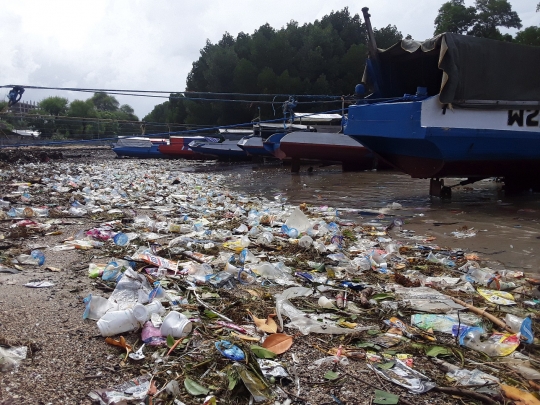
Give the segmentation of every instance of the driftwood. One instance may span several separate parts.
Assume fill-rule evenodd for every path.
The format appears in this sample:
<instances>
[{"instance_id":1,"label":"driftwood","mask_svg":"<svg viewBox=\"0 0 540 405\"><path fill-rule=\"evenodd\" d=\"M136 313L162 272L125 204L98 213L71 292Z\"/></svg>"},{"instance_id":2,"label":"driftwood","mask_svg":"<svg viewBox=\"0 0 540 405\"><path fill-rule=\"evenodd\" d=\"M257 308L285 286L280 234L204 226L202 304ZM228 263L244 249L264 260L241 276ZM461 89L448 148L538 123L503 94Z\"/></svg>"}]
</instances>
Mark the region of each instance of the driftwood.
<instances>
[{"instance_id":1,"label":"driftwood","mask_svg":"<svg viewBox=\"0 0 540 405\"><path fill-rule=\"evenodd\" d=\"M475 313L484 317L489 320L494 324L507 331L513 334L515 333L504 321L500 319L495 316L488 313L483 309L478 308L474 306L456 298L452 297L453 301L467 308L471 311Z\"/></svg>"}]
</instances>

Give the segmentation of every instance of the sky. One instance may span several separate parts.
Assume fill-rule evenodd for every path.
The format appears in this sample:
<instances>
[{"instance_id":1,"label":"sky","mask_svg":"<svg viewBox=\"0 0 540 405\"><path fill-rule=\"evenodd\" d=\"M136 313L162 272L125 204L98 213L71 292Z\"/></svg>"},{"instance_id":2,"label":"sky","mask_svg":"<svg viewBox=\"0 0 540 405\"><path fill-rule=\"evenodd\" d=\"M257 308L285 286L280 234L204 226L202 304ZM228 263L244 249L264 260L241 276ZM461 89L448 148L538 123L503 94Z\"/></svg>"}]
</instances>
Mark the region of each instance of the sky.
<instances>
[{"instance_id":1,"label":"sky","mask_svg":"<svg viewBox=\"0 0 540 405\"><path fill-rule=\"evenodd\" d=\"M361 7L369 7L373 28L380 28L393 24L405 36L409 33L416 41L432 37L437 12L445 0L366 0L353 2L341 0L298 0L294 1L216 0L195 1L191 0L16 0L0 0L0 85L16 84L29 86L144 90L176 92L185 90L187 76L207 40L216 43L226 31L235 37L239 32L252 33L266 22L278 30L293 19L302 25L348 6L351 14L361 14ZM533 25L540 25L540 12L535 12L538 0L508 0L520 17L524 28ZM133 107L137 116L142 118L166 99L124 96L115 96L121 104L128 104ZM27 89L22 101L38 101L53 95L65 97L70 101L87 99L92 93ZM0 97L5 97L10 89L0 89ZM466 6L474 5L474 0L465 0ZM515 35L516 30L501 30Z\"/></svg>"}]
</instances>

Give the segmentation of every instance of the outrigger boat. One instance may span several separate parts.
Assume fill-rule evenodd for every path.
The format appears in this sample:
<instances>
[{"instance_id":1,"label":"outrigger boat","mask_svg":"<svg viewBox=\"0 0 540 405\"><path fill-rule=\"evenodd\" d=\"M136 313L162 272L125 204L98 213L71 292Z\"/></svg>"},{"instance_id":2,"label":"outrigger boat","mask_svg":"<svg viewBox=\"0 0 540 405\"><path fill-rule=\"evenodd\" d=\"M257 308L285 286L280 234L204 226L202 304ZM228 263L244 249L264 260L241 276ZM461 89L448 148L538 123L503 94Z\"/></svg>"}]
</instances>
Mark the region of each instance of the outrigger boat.
<instances>
[{"instance_id":1,"label":"outrigger boat","mask_svg":"<svg viewBox=\"0 0 540 405\"><path fill-rule=\"evenodd\" d=\"M270 137L275 135L274 142L276 141L286 134L293 131L312 131L315 129L307 125L293 124L286 124L286 125L274 123L256 123L253 127L253 134L244 137L238 142L238 146L242 149L249 155L263 157L274 157L272 149L269 143L265 148L265 143Z\"/></svg>"},{"instance_id":2,"label":"outrigger boat","mask_svg":"<svg viewBox=\"0 0 540 405\"><path fill-rule=\"evenodd\" d=\"M113 150L118 157L155 158L168 158L169 156L159 151L159 147L167 143L167 139L157 139L145 137L121 137L113 146Z\"/></svg>"},{"instance_id":3,"label":"outrigger boat","mask_svg":"<svg viewBox=\"0 0 540 405\"><path fill-rule=\"evenodd\" d=\"M215 159L215 157L195 152L189 146L190 143L194 141L198 142L210 140L209 138L201 136L171 136L168 142L159 146L159 151L164 154L166 154L174 158L180 158L194 160L202 160ZM213 139L216 142L220 139Z\"/></svg>"},{"instance_id":4,"label":"outrigger boat","mask_svg":"<svg viewBox=\"0 0 540 405\"><path fill-rule=\"evenodd\" d=\"M369 35L369 56L364 77L366 83L373 91L372 95L358 100L356 104L350 106L344 132L402 171L416 178L431 178L430 195L451 195L451 189L444 186L443 177L468 178L459 184L466 184L490 177L504 177L507 191L540 186L540 181L536 173L540 172L540 73L540 48L481 38L445 33L424 42L404 40L385 50L377 50L369 19L368 9L364 7L363 11ZM361 93L363 85L359 85L356 93Z\"/></svg>"},{"instance_id":5,"label":"outrigger boat","mask_svg":"<svg viewBox=\"0 0 540 405\"><path fill-rule=\"evenodd\" d=\"M292 132L281 137L278 142L274 142L274 155L281 159L291 159L291 172L298 172L302 160L341 164L344 171L355 170L369 170L377 168L377 158L373 152L351 138L341 133L342 115L333 113L316 114L302 113L294 113L295 122L313 125L317 132ZM270 143L276 135L272 135L264 144Z\"/></svg>"}]
</instances>

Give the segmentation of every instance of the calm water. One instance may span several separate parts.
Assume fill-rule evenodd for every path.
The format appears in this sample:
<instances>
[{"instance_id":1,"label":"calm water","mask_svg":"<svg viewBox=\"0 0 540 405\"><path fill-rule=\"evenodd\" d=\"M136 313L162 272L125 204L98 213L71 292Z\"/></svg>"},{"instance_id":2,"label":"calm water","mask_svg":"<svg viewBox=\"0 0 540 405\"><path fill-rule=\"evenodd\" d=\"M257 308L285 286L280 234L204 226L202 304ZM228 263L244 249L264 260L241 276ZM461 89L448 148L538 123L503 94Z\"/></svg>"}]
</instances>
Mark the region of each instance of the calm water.
<instances>
[{"instance_id":1,"label":"calm water","mask_svg":"<svg viewBox=\"0 0 540 405\"><path fill-rule=\"evenodd\" d=\"M313 173L308 173L307 166L303 166L300 174L291 174L288 166L253 164L216 164L202 166L198 170L218 171L229 176L228 186L246 194L259 194L271 199L279 193L293 204L307 203L355 210L345 215L361 223L373 217L366 212L357 211L383 208L395 202L401 204L404 208L389 212L405 220L405 229L415 231L415 235L428 235L436 238L433 243L452 248L461 248L477 253L494 268L522 269L527 272L540 273L538 255L540 251L540 194L528 194L517 196L507 196L500 190L501 184L487 180L454 189L452 199L447 201L429 197L429 180L413 179L397 172L373 172L343 173L338 166L319 167L313 165ZM462 239L454 237L451 233L465 228L477 232L476 236ZM459 180L446 179L446 185L455 184Z\"/></svg>"}]
</instances>

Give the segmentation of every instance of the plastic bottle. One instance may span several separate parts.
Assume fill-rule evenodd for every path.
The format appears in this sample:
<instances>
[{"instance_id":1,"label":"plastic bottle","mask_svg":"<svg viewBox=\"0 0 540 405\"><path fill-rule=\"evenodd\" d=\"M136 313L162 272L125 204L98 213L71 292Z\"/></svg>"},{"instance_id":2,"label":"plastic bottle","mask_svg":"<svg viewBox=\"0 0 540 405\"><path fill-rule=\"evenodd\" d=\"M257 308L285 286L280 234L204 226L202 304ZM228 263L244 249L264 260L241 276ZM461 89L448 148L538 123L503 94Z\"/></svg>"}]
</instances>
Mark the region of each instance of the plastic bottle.
<instances>
[{"instance_id":1,"label":"plastic bottle","mask_svg":"<svg viewBox=\"0 0 540 405\"><path fill-rule=\"evenodd\" d=\"M287 236L292 239L297 239L299 235L299 231L295 228L289 228L288 233L287 231Z\"/></svg>"},{"instance_id":2,"label":"plastic bottle","mask_svg":"<svg viewBox=\"0 0 540 405\"><path fill-rule=\"evenodd\" d=\"M101 334L105 337L136 330L139 327L139 323L135 317L132 309L126 309L126 310L106 312L97 322L97 326Z\"/></svg>"},{"instance_id":3,"label":"plastic bottle","mask_svg":"<svg viewBox=\"0 0 540 405\"><path fill-rule=\"evenodd\" d=\"M31 251L30 255L24 254L17 256L17 261L21 264L42 266L44 264L45 260L45 256L42 251L36 250L32 250L34 251Z\"/></svg>"},{"instance_id":4,"label":"plastic bottle","mask_svg":"<svg viewBox=\"0 0 540 405\"><path fill-rule=\"evenodd\" d=\"M298 245L303 248L307 249L308 248L313 244L313 240L310 236L306 235L303 235L299 240Z\"/></svg>"},{"instance_id":5,"label":"plastic bottle","mask_svg":"<svg viewBox=\"0 0 540 405\"><path fill-rule=\"evenodd\" d=\"M272 233L265 231L257 238L257 243L265 245L269 245L273 242L274 238L274 237L272 234Z\"/></svg>"},{"instance_id":6,"label":"plastic bottle","mask_svg":"<svg viewBox=\"0 0 540 405\"><path fill-rule=\"evenodd\" d=\"M32 208L28 207L13 207L7 212L8 216L16 218L22 218L20 217L28 218L33 217L35 214Z\"/></svg>"}]
</instances>

